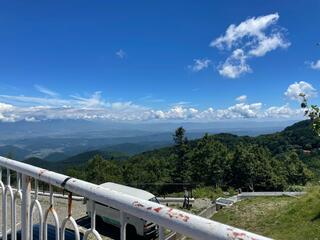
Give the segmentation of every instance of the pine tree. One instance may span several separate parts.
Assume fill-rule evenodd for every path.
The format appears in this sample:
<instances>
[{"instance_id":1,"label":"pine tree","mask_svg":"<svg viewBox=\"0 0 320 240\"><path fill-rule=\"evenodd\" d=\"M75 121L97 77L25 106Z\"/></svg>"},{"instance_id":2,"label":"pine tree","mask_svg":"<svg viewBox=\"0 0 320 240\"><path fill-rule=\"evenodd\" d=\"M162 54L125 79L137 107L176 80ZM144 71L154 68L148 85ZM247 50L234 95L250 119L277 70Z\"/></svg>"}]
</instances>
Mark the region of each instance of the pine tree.
<instances>
[{"instance_id":1,"label":"pine tree","mask_svg":"<svg viewBox=\"0 0 320 240\"><path fill-rule=\"evenodd\" d=\"M189 183L191 180L191 176L190 169L191 171L190 162L190 153L187 139L185 136L185 129L182 127L178 127L180 128L177 128L174 135L173 136L174 144L175 142L174 149L173 160L175 161L176 165L175 171L173 171L173 179L175 182L184 183Z\"/></svg>"}]
</instances>

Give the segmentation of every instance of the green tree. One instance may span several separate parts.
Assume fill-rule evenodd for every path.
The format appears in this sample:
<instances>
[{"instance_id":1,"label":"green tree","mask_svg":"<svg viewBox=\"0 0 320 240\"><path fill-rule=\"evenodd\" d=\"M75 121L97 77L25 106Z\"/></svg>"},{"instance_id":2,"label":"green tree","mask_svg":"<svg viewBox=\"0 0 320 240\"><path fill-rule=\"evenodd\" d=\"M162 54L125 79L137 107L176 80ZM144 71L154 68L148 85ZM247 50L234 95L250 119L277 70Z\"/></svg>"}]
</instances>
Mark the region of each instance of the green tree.
<instances>
[{"instance_id":1,"label":"green tree","mask_svg":"<svg viewBox=\"0 0 320 240\"><path fill-rule=\"evenodd\" d=\"M139 156L134 158L125 164L123 172L123 178L125 183L136 187L146 189L154 193L161 193L163 188L163 184L171 182L170 173L169 161L165 158L160 158L150 157L144 158L143 156Z\"/></svg>"},{"instance_id":2,"label":"green tree","mask_svg":"<svg viewBox=\"0 0 320 240\"><path fill-rule=\"evenodd\" d=\"M178 127L180 128L177 128L174 135L173 134L173 139L175 144L174 147L173 160L175 163L175 169L173 172L173 180L174 182L187 183L191 181L191 180L190 153L187 139L185 136L185 129L182 127Z\"/></svg>"},{"instance_id":3,"label":"green tree","mask_svg":"<svg viewBox=\"0 0 320 240\"><path fill-rule=\"evenodd\" d=\"M274 173L271 164L271 153L264 148L257 145L249 145L239 144L234 153L233 159L231 165L232 181L234 186L237 187L247 188L252 191L264 189L270 189L272 185L271 179L272 179Z\"/></svg>"},{"instance_id":4,"label":"green tree","mask_svg":"<svg viewBox=\"0 0 320 240\"><path fill-rule=\"evenodd\" d=\"M84 170L84 175L86 180L95 183L100 184L102 183L111 181L112 182L122 182L122 174L121 170L118 165L113 162L114 161L106 160L99 155L96 155L89 161Z\"/></svg>"},{"instance_id":5,"label":"green tree","mask_svg":"<svg viewBox=\"0 0 320 240\"><path fill-rule=\"evenodd\" d=\"M192 156L192 180L198 183L201 183L207 185L214 185L217 187L223 185L225 170L228 166L228 149L222 143L215 141L207 134L197 143L197 145L194 150L194 154Z\"/></svg>"},{"instance_id":6,"label":"green tree","mask_svg":"<svg viewBox=\"0 0 320 240\"><path fill-rule=\"evenodd\" d=\"M311 172L305 166L301 160L300 160L298 155L294 152L289 152L279 155L278 157L279 161L283 163L285 171L284 173L287 179L287 183L290 185L303 185L307 183L307 182L312 176Z\"/></svg>"}]
</instances>

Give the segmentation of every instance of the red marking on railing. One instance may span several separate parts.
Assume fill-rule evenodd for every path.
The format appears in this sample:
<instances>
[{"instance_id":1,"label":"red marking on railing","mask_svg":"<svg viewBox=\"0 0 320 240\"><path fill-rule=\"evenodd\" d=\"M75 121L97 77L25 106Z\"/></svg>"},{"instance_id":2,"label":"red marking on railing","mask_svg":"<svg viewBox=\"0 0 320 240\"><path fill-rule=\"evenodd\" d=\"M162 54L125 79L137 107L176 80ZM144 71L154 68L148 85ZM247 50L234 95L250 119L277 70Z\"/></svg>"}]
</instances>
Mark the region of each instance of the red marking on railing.
<instances>
[{"instance_id":1,"label":"red marking on railing","mask_svg":"<svg viewBox=\"0 0 320 240\"><path fill-rule=\"evenodd\" d=\"M232 231L230 232L232 233L227 235L232 239L237 240L245 240L246 236L246 233L242 232L238 232L231 228L227 228L228 231ZM255 238L252 238L252 240L255 240Z\"/></svg>"},{"instance_id":2,"label":"red marking on railing","mask_svg":"<svg viewBox=\"0 0 320 240\"><path fill-rule=\"evenodd\" d=\"M182 214L184 213L179 213L175 212L173 208L170 208L167 213L170 218L180 219L181 220L185 222L189 222L187 221L191 218L189 216Z\"/></svg>"},{"instance_id":3,"label":"red marking on railing","mask_svg":"<svg viewBox=\"0 0 320 240\"><path fill-rule=\"evenodd\" d=\"M158 213L161 211L162 207L157 207L159 208L155 208L154 211Z\"/></svg>"}]
</instances>

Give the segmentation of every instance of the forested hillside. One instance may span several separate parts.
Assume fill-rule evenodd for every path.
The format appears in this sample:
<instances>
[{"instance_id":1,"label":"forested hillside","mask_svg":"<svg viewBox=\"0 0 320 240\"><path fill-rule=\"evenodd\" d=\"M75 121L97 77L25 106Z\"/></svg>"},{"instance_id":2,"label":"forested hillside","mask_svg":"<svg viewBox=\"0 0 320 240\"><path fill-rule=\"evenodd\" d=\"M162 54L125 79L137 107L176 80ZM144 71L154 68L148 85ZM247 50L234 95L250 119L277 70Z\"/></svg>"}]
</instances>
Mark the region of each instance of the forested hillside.
<instances>
[{"instance_id":1,"label":"forested hillside","mask_svg":"<svg viewBox=\"0 0 320 240\"><path fill-rule=\"evenodd\" d=\"M308 121L302 121L287 128L282 132L255 137L241 137L229 134L205 135L201 139L190 141L185 137L185 131L182 127L177 129L173 136L174 146L142 153L121 161L97 155L81 167L74 167L66 171L71 175L96 183L111 181L121 182L126 184L140 187L159 192L180 190L173 186L169 187L171 183L191 183L198 186L212 186L224 188L241 188L245 190L282 190L291 185L303 185L308 181L316 177L320 168L319 157L319 138L313 132Z\"/></svg>"}]
</instances>

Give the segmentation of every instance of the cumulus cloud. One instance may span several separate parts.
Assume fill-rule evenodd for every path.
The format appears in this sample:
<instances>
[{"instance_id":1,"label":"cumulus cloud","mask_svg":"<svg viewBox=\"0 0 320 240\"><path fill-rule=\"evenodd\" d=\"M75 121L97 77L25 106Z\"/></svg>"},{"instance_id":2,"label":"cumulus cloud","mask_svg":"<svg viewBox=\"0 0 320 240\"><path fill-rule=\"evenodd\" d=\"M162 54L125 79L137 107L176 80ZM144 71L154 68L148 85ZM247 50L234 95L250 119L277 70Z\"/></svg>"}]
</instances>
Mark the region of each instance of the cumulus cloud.
<instances>
[{"instance_id":1,"label":"cumulus cloud","mask_svg":"<svg viewBox=\"0 0 320 240\"><path fill-rule=\"evenodd\" d=\"M23 120L26 121L39 121L51 119L81 119L92 120L96 119L116 121L173 121L177 120L190 121L212 121L230 119L244 119L285 118L301 118L303 114L300 109L291 109L288 105L280 106L273 106L263 110L263 104L259 102L253 103L245 103L247 96L243 95L238 97L239 103L233 105L225 108L217 109L210 107L206 109L200 109L181 102L164 109L154 109L139 105L131 101L119 101L115 102L107 101L102 97L102 93L98 91L88 97L76 96L71 96L65 99L59 98L36 98L29 96L16 96L0 95L0 121L5 122L11 122ZM300 81L300 87L305 90L310 88L303 87Z\"/></svg>"},{"instance_id":2,"label":"cumulus cloud","mask_svg":"<svg viewBox=\"0 0 320 240\"><path fill-rule=\"evenodd\" d=\"M231 51L231 55L218 68L219 73L223 76L230 78L238 78L241 74L251 72L251 68L247 63L248 58L261 57L267 53L278 48L287 48L291 45L284 37L283 29L277 28L275 24L276 24L279 18L279 14L277 13L267 15L248 19L242 22L238 25L233 24L228 27L225 34L212 41L210 44L211 47L215 47L221 50Z\"/></svg>"},{"instance_id":3,"label":"cumulus cloud","mask_svg":"<svg viewBox=\"0 0 320 240\"><path fill-rule=\"evenodd\" d=\"M274 50L280 47L281 48L286 48L290 46L290 43L284 40L281 34L277 33L267 38L261 40L256 47L250 50L249 53L251 55L258 57L264 56L267 52Z\"/></svg>"},{"instance_id":4,"label":"cumulus cloud","mask_svg":"<svg viewBox=\"0 0 320 240\"><path fill-rule=\"evenodd\" d=\"M14 108L13 105L8 104L4 103L0 103L0 112L11 110Z\"/></svg>"},{"instance_id":5,"label":"cumulus cloud","mask_svg":"<svg viewBox=\"0 0 320 240\"><path fill-rule=\"evenodd\" d=\"M237 49L235 50L234 50L231 56L227 58L227 59L218 69L220 75L230 78L236 78L240 76L241 74L251 72L251 70L250 66L246 63L246 57L242 49Z\"/></svg>"},{"instance_id":6,"label":"cumulus cloud","mask_svg":"<svg viewBox=\"0 0 320 240\"><path fill-rule=\"evenodd\" d=\"M115 53L118 58L123 59L127 56L126 52L124 50L120 49Z\"/></svg>"},{"instance_id":7,"label":"cumulus cloud","mask_svg":"<svg viewBox=\"0 0 320 240\"><path fill-rule=\"evenodd\" d=\"M9 104L4 103L0 103L0 121L6 122L10 122L14 121L14 106Z\"/></svg>"},{"instance_id":8,"label":"cumulus cloud","mask_svg":"<svg viewBox=\"0 0 320 240\"><path fill-rule=\"evenodd\" d=\"M234 114L238 117L250 118L254 118L257 117L260 110L262 106L262 103L244 104L246 103L238 103L233 106L229 107L228 110L231 114ZM234 117L233 115L232 117Z\"/></svg>"},{"instance_id":9,"label":"cumulus cloud","mask_svg":"<svg viewBox=\"0 0 320 240\"><path fill-rule=\"evenodd\" d=\"M317 92L315 88L309 83L302 81L298 82L296 82L290 85L289 86L287 90L285 91L284 95L288 98L292 100L301 101L302 99L300 95L301 94L306 94L304 95L308 98L312 98L317 96Z\"/></svg>"},{"instance_id":10,"label":"cumulus cloud","mask_svg":"<svg viewBox=\"0 0 320 240\"><path fill-rule=\"evenodd\" d=\"M288 104L286 104L284 105L279 107L275 106L269 107L265 112L265 117L272 118L290 118L303 115L303 109L294 109L290 108Z\"/></svg>"},{"instance_id":11,"label":"cumulus cloud","mask_svg":"<svg viewBox=\"0 0 320 240\"><path fill-rule=\"evenodd\" d=\"M194 61L193 65L189 65L188 68L192 70L194 72L198 72L207 68L208 68L211 63L211 60L206 58L202 58L204 59L196 59L192 60Z\"/></svg>"},{"instance_id":12,"label":"cumulus cloud","mask_svg":"<svg viewBox=\"0 0 320 240\"><path fill-rule=\"evenodd\" d=\"M242 96L238 96L235 100L239 102L245 102L247 100L247 96L245 95L240 95Z\"/></svg>"},{"instance_id":13,"label":"cumulus cloud","mask_svg":"<svg viewBox=\"0 0 320 240\"><path fill-rule=\"evenodd\" d=\"M218 109L214 110L213 108L209 108L205 110L200 110L195 108L191 108L180 106L175 106L170 109L166 111L156 111L153 113L157 116L154 118L158 118L168 120L200 120L211 121L225 119L253 118L258 117L263 115L261 111L262 104L260 103L247 104L243 103L240 103L229 107L225 109Z\"/></svg>"},{"instance_id":14,"label":"cumulus cloud","mask_svg":"<svg viewBox=\"0 0 320 240\"><path fill-rule=\"evenodd\" d=\"M287 106L275 107L277 106L271 107L266 110L262 109L262 103L253 103L251 104L239 103L224 109L216 109L210 108L203 110L189 107L177 106L171 108L167 110L156 110L137 105L130 102L121 103L117 102L103 108L84 108L72 106L56 107L49 106L21 107L17 106L6 108L6 110L0 110L0 121L11 121L11 122L23 120L28 121L39 121L51 119L82 119L93 120L98 119L103 120L126 121L151 121L158 120L169 121L173 120L196 121L211 121L231 119L250 119L254 118L258 119L267 118L287 118L302 117L303 113L298 109L292 109Z\"/></svg>"},{"instance_id":15,"label":"cumulus cloud","mask_svg":"<svg viewBox=\"0 0 320 240\"><path fill-rule=\"evenodd\" d=\"M311 62L310 65L311 68L315 70L320 70L320 59L314 62Z\"/></svg>"}]
</instances>

